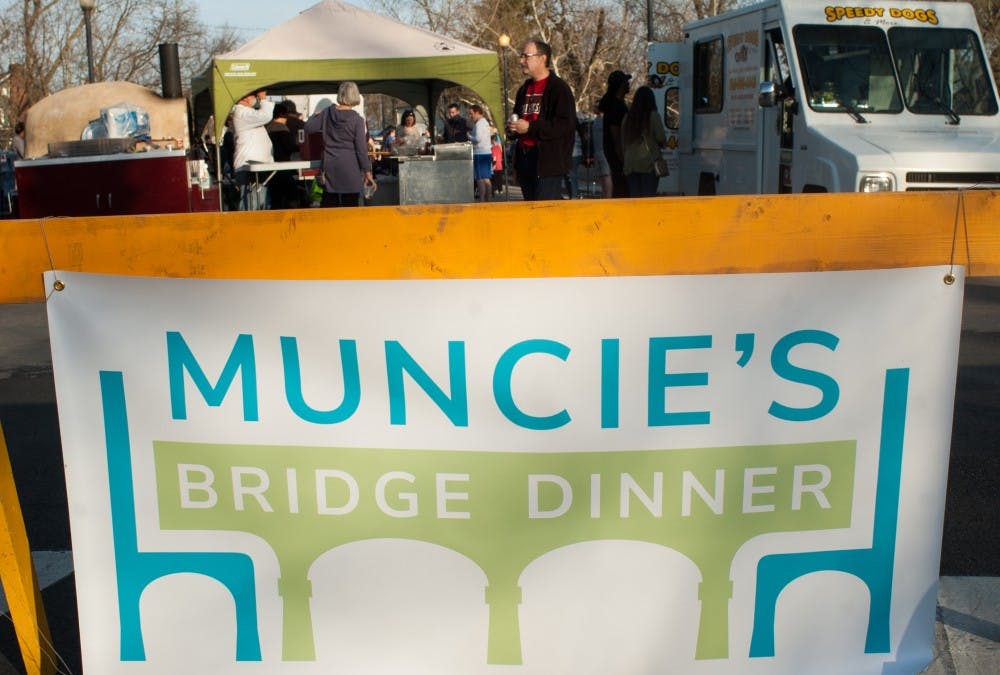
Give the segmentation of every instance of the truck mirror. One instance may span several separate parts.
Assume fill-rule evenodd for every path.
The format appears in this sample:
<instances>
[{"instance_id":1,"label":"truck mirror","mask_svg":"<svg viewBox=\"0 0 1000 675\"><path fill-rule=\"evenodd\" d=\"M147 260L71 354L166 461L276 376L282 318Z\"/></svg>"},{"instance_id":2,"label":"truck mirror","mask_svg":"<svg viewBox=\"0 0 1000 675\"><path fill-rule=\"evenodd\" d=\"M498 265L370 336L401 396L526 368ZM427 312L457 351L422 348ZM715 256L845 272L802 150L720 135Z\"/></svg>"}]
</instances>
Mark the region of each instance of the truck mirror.
<instances>
[{"instance_id":1,"label":"truck mirror","mask_svg":"<svg viewBox=\"0 0 1000 675\"><path fill-rule=\"evenodd\" d=\"M760 82L758 98L758 104L762 107L774 107L777 102L777 87L774 82L769 81Z\"/></svg>"}]
</instances>

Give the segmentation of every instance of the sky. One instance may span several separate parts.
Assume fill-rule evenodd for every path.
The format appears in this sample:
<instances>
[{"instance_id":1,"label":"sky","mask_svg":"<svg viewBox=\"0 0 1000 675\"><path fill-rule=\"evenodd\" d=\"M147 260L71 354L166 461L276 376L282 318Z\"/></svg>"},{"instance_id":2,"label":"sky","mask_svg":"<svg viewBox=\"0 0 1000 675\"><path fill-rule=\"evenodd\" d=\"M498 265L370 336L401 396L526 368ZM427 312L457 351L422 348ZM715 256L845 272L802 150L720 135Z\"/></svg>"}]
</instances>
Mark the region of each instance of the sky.
<instances>
[{"instance_id":1,"label":"sky","mask_svg":"<svg viewBox=\"0 0 1000 675\"><path fill-rule=\"evenodd\" d=\"M202 22L209 27L221 27L227 24L236 29L248 39L292 18L302 11L316 4L321 0L195 0L195 4L199 7ZM350 3L369 10L369 4L363 0L344 0Z\"/></svg>"}]
</instances>

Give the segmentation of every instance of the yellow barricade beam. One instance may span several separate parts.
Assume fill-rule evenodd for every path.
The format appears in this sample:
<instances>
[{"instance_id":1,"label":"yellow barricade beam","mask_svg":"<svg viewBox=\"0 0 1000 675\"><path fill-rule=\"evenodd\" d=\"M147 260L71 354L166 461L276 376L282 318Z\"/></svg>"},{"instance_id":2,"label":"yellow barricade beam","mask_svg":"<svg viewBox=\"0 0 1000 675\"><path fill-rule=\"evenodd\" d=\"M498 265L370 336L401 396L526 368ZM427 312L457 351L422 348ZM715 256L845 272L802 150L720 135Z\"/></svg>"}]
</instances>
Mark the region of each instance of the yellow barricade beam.
<instances>
[{"instance_id":1,"label":"yellow barricade beam","mask_svg":"<svg viewBox=\"0 0 1000 675\"><path fill-rule=\"evenodd\" d=\"M828 194L637 199L364 208L6 221L0 229L0 303L43 301L41 273L50 268L98 273L196 278L327 279L469 278L790 272L907 267L951 263L968 265L970 275L1000 275L1000 193L993 191L868 194Z\"/></svg>"}]
</instances>

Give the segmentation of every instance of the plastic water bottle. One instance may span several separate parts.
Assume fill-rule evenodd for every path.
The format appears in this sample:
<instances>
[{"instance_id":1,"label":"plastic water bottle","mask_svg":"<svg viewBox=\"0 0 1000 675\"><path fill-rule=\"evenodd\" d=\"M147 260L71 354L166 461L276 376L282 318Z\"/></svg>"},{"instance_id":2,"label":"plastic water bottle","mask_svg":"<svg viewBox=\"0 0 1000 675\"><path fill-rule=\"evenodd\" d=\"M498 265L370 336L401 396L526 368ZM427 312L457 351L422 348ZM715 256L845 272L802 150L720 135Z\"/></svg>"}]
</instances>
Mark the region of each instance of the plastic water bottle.
<instances>
[{"instance_id":1,"label":"plastic water bottle","mask_svg":"<svg viewBox=\"0 0 1000 675\"><path fill-rule=\"evenodd\" d=\"M206 190L210 188L210 179L207 164L204 160L198 160L198 182L201 190Z\"/></svg>"}]
</instances>

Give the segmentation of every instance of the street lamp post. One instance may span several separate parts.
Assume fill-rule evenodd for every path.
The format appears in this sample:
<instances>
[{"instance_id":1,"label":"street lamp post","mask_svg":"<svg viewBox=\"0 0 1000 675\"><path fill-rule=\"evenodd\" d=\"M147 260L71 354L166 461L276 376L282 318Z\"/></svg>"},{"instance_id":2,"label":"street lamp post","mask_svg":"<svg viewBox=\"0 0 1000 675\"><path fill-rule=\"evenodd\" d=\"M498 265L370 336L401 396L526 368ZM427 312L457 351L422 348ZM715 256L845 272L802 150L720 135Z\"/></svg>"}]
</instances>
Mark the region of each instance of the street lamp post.
<instances>
[{"instance_id":1,"label":"street lamp post","mask_svg":"<svg viewBox=\"0 0 1000 675\"><path fill-rule=\"evenodd\" d=\"M646 0L646 7L647 39L647 43L652 43L654 38L653 17L653 0Z\"/></svg>"},{"instance_id":2,"label":"street lamp post","mask_svg":"<svg viewBox=\"0 0 1000 675\"><path fill-rule=\"evenodd\" d=\"M79 0L79 4L84 16L88 73L88 83L94 83L93 56L91 22L91 14L96 4L96 0Z\"/></svg>"},{"instance_id":3,"label":"street lamp post","mask_svg":"<svg viewBox=\"0 0 1000 675\"><path fill-rule=\"evenodd\" d=\"M508 111L507 57L507 51L511 43L511 39L508 34L504 33L498 37L498 43L501 49L502 79L502 88L504 115L503 123L497 127L504 129L503 140L503 158L504 192L505 200L510 200L510 182L508 179L508 169L509 157L507 151L508 144L507 140L506 125L509 118Z\"/></svg>"}]
</instances>

